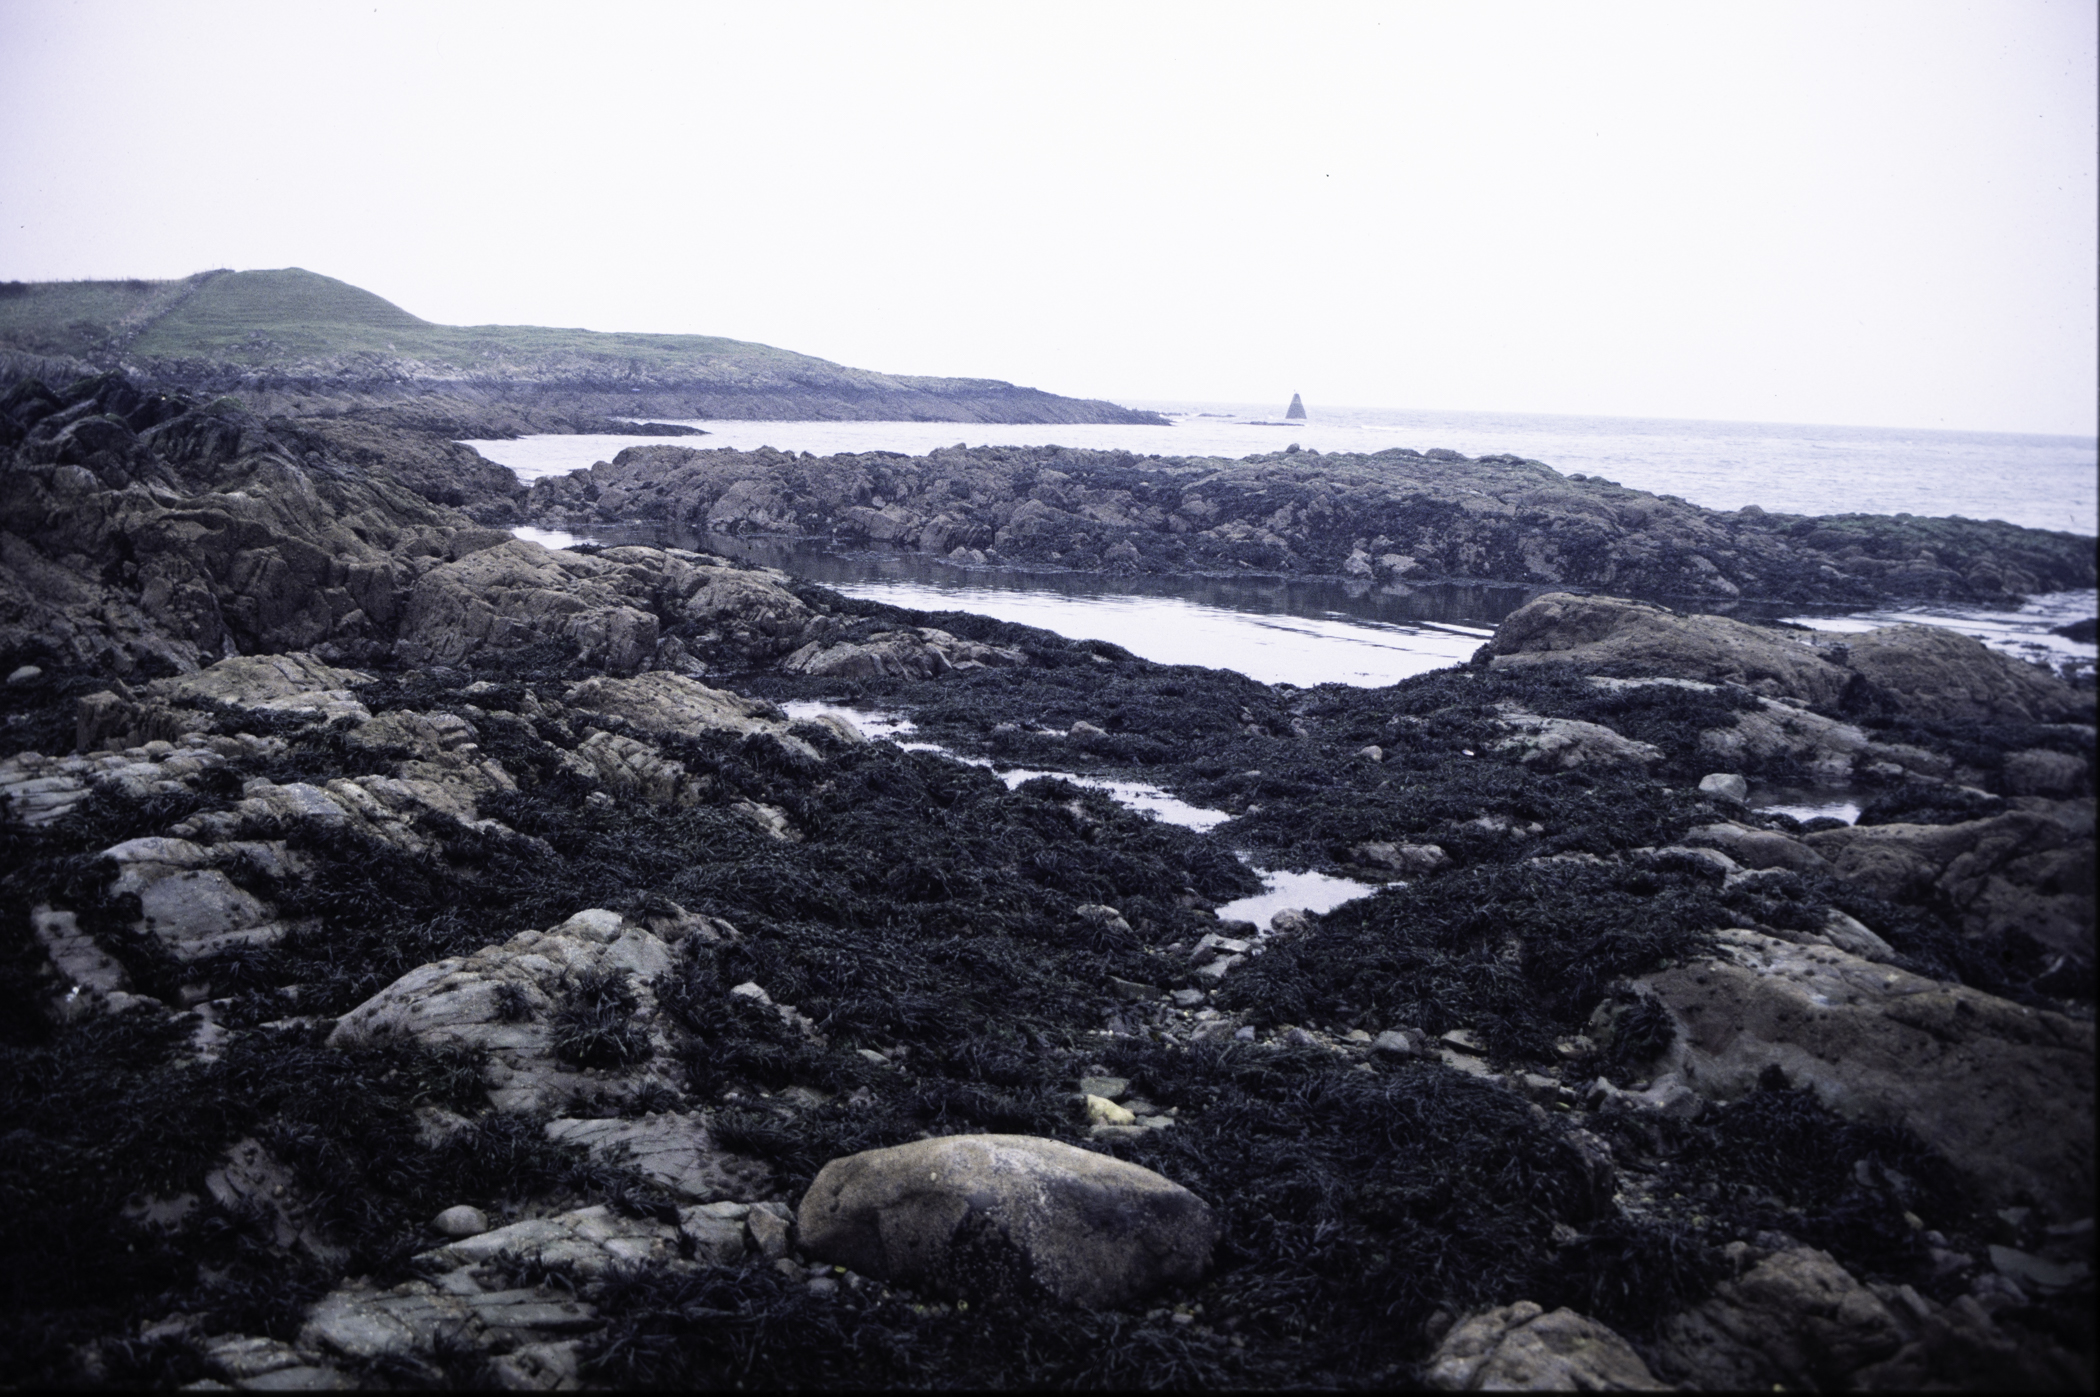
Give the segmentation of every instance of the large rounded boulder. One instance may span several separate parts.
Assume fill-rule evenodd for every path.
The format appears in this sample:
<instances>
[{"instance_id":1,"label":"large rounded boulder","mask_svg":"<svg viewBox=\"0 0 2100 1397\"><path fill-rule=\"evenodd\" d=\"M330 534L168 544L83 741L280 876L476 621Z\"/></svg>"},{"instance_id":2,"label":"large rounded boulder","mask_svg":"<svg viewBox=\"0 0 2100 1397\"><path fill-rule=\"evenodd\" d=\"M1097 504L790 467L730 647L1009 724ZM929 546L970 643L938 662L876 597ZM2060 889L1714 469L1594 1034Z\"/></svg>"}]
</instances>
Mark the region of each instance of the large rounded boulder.
<instances>
[{"instance_id":1,"label":"large rounded boulder","mask_svg":"<svg viewBox=\"0 0 2100 1397\"><path fill-rule=\"evenodd\" d=\"M901 1284L947 1290L965 1287L976 1273L1004 1268L1063 1301L1091 1308L1119 1308L1161 1287L1197 1283L1209 1265L1217 1230L1210 1207L1186 1189L1140 1166L1050 1139L1016 1135L971 1135L934 1138L834 1159L819 1173L800 1205L797 1223L801 1248L810 1256Z\"/></svg>"}]
</instances>

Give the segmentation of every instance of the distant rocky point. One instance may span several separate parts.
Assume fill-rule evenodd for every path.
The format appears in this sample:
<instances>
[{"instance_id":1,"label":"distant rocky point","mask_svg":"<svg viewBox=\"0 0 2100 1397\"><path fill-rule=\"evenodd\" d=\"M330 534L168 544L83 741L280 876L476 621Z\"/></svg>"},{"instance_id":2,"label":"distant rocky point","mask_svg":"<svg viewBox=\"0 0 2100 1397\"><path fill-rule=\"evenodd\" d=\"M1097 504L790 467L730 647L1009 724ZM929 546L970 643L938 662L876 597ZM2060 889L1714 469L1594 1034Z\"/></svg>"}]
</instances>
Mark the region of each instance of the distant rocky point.
<instances>
[{"instance_id":1,"label":"distant rocky point","mask_svg":"<svg viewBox=\"0 0 2100 1397\"><path fill-rule=\"evenodd\" d=\"M1300 394L1294 393L1290 404L1284 417L1289 420L1305 420L1307 416Z\"/></svg>"},{"instance_id":2,"label":"distant rocky point","mask_svg":"<svg viewBox=\"0 0 2100 1397\"><path fill-rule=\"evenodd\" d=\"M1590 588L1721 608L1750 603L1870 605L1904 600L2004 605L2016 596L2094 586L2092 540L1989 521L1862 515L1812 517L1709 509L1505 454L1470 458L1445 449L1352 454L1289 450L1234 461L1054 447L946 448L915 458L882 451L817 458L650 443L507 497L486 496L466 504L482 521L589 530L615 524L675 525L706 533L803 534L842 545L918 551L964 563L1161 574L1335 575L1393 589L1451 581Z\"/></svg>"},{"instance_id":3,"label":"distant rocky point","mask_svg":"<svg viewBox=\"0 0 2100 1397\"><path fill-rule=\"evenodd\" d=\"M446 326L423 320L370 292L300 268L206 272L173 281L127 280L0 284L0 350L77 361L95 370L120 368L202 396L233 395L255 412L298 416L445 402L470 435L573 429L564 419L653 418L1167 424L1167 418L1102 401L1072 399L996 380L893 375L852 368L765 345L711 336L613 333L529 326Z\"/></svg>"}]
</instances>

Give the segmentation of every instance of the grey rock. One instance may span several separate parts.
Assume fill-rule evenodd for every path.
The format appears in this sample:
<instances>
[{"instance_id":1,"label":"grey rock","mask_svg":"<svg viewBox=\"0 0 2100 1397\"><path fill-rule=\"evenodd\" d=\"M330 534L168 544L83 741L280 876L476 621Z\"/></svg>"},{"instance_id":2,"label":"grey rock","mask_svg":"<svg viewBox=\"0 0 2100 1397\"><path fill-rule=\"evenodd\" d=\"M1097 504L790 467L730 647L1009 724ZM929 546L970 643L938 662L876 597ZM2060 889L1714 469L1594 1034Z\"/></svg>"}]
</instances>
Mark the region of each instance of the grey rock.
<instances>
[{"instance_id":1,"label":"grey rock","mask_svg":"<svg viewBox=\"0 0 2100 1397\"><path fill-rule=\"evenodd\" d=\"M1832 908L1826 917L1822 932L1825 941L1838 949L1866 960L1888 963L1896 958L1895 949L1865 925L1838 909Z\"/></svg>"},{"instance_id":2,"label":"grey rock","mask_svg":"<svg viewBox=\"0 0 2100 1397\"><path fill-rule=\"evenodd\" d=\"M1547 1312L1535 1302L1523 1301L1462 1320L1442 1339L1423 1376L1430 1388L1445 1391L1511 1390L1526 1391L1566 1390L1589 1391L1667 1390L1627 1342L1611 1329L1568 1308Z\"/></svg>"},{"instance_id":3,"label":"grey rock","mask_svg":"<svg viewBox=\"0 0 2100 1397\"><path fill-rule=\"evenodd\" d=\"M1828 861L1810 845L1779 832L1755 829L1732 821L1724 821L1693 828L1684 835L1686 845L1713 847L1725 853L1740 866L1755 870L1778 868L1801 873L1826 873L1831 870Z\"/></svg>"},{"instance_id":4,"label":"grey rock","mask_svg":"<svg viewBox=\"0 0 2100 1397\"><path fill-rule=\"evenodd\" d=\"M1662 758L1661 750L1650 744L1629 739L1607 726L1578 720L1543 717L1530 713L1509 712L1500 719L1513 735L1496 743L1496 750L1514 754L1522 764L1553 770L1623 767L1645 768Z\"/></svg>"},{"instance_id":5,"label":"grey rock","mask_svg":"<svg viewBox=\"0 0 2100 1397\"><path fill-rule=\"evenodd\" d=\"M1797 945L1740 928L1718 931L1719 953L1646 976L1641 982L1675 1017L1680 1035L1664 1062L1684 1083L1711 1100L1729 1100L1754 1090L1760 1074L1773 1066L1815 1093L1828 1109L1849 1118L1903 1126L1955 1166L1984 1197L2008 1203L2038 1199L2057 1217L2089 1214L2093 1182L2093 1025L1909 973L1823 945Z\"/></svg>"},{"instance_id":6,"label":"grey rock","mask_svg":"<svg viewBox=\"0 0 2100 1397\"><path fill-rule=\"evenodd\" d=\"M1441 846L1430 844L1397 843L1386 841L1368 841L1354 846L1351 851L1351 861L1361 866L1385 869L1412 876L1435 872L1449 864L1449 857Z\"/></svg>"},{"instance_id":7,"label":"grey rock","mask_svg":"<svg viewBox=\"0 0 2100 1397\"><path fill-rule=\"evenodd\" d=\"M717 1145L703 1117L667 1111L628 1119L558 1119L547 1123L547 1137L560 1143L584 1146L596 1160L629 1165L677 1198L705 1201L763 1192L770 1172L762 1162L735 1155Z\"/></svg>"},{"instance_id":8,"label":"grey rock","mask_svg":"<svg viewBox=\"0 0 2100 1397\"><path fill-rule=\"evenodd\" d=\"M1484 649L1494 669L1565 663L1591 673L1624 676L1656 676L1738 684L1759 693L1795 697L1819 706L1837 701L1854 678L1852 673L1788 634L1712 615L1680 615L1651 604L1610 597L1549 593L1535 598L1506 617Z\"/></svg>"},{"instance_id":9,"label":"grey rock","mask_svg":"<svg viewBox=\"0 0 2100 1397\"><path fill-rule=\"evenodd\" d=\"M226 1335L209 1340L204 1346L204 1359L207 1369L237 1388L248 1390L341 1390L357 1386L353 1379L320 1361L318 1355L302 1351L280 1340L243 1335Z\"/></svg>"},{"instance_id":10,"label":"grey rock","mask_svg":"<svg viewBox=\"0 0 2100 1397\"><path fill-rule=\"evenodd\" d=\"M1312 930L1315 924L1312 914L1306 909L1286 909L1273 915L1270 921L1270 931L1277 936L1293 936L1302 935Z\"/></svg>"},{"instance_id":11,"label":"grey rock","mask_svg":"<svg viewBox=\"0 0 2100 1397\"><path fill-rule=\"evenodd\" d=\"M2073 717L2092 721L2093 702L2047 671L1993 650L1972 637L1941 626L1901 625L1845 636L1850 668L1896 698L1906 712L1922 718L1945 722L2057 721Z\"/></svg>"},{"instance_id":12,"label":"grey rock","mask_svg":"<svg viewBox=\"0 0 2100 1397\"><path fill-rule=\"evenodd\" d=\"M78 926L76 913L39 905L30 910L31 929L66 985L75 1010L107 1006L111 995L124 991L129 981L120 965Z\"/></svg>"},{"instance_id":13,"label":"grey rock","mask_svg":"<svg viewBox=\"0 0 2100 1397\"><path fill-rule=\"evenodd\" d=\"M2045 749L2027 749L2009 754L2005 759L2002 777L2004 789L2010 794L2018 796L2068 797L2076 796L2086 783L2089 765L2086 759L2072 754Z\"/></svg>"},{"instance_id":14,"label":"grey rock","mask_svg":"<svg viewBox=\"0 0 2100 1397\"><path fill-rule=\"evenodd\" d=\"M2002 814L1952 825L1893 824L1828 830L1806 836L1803 842L1834 870L1878 896L1894 901L1934 901L1948 907L1969 935L1993 935L2017 930L2059 953L2085 958L2094 952L2095 903L2091 879L2094 820L2094 800L2049 801L2028 796Z\"/></svg>"},{"instance_id":15,"label":"grey rock","mask_svg":"<svg viewBox=\"0 0 2100 1397\"><path fill-rule=\"evenodd\" d=\"M776 1212L763 1208L755 1208L746 1218L746 1226L756 1250L767 1260L778 1260L786 1256L791 1249L792 1229L790 1222Z\"/></svg>"},{"instance_id":16,"label":"grey rock","mask_svg":"<svg viewBox=\"0 0 2100 1397\"><path fill-rule=\"evenodd\" d=\"M650 1219L631 1219L615 1215L603 1204L550 1217L525 1220L454 1241L420 1256L418 1260L433 1271L449 1271L484 1263L505 1252L546 1264L565 1263L575 1266L580 1274L595 1276L617 1267L669 1265L679 1260L678 1229Z\"/></svg>"},{"instance_id":17,"label":"grey rock","mask_svg":"<svg viewBox=\"0 0 2100 1397\"><path fill-rule=\"evenodd\" d=\"M274 1246L329 1264L339 1264L346 1257L343 1249L331 1243L315 1219L294 1172L259 1142L249 1137L229 1146L225 1155L205 1176L205 1191L227 1211L251 1219L260 1233Z\"/></svg>"},{"instance_id":18,"label":"grey rock","mask_svg":"<svg viewBox=\"0 0 2100 1397\"><path fill-rule=\"evenodd\" d=\"M1208 1204L1150 1170L1058 1142L1029 1136L976 1135L935 1138L834 1160L823 1168L802 1201L798 1217L800 1242L809 1255L908 1285L948 1285L956 1247L971 1235L994 1236L1017 1253L1036 1283L1066 1302L1092 1307L1123 1305L1165 1284L1193 1284L1207 1269L1217 1230Z\"/></svg>"},{"instance_id":19,"label":"grey rock","mask_svg":"<svg viewBox=\"0 0 2100 1397\"><path fill-rule=\"evenodd\" d=\"M473 1236L487 1231L489 1227L487 1217L480 1209L467 1205L455 1205L440 1212L433 1221L433 1228L446 1235L457 1238Z\"/></svg>"},{"instance_id":20,"label":"grey rock","mask_svg":"<svg viewBox=\"0 0 2100 1397\"><path fill-rule=\"evenodd\" d=\"M1110 1101L1118 1101L1129 1092L1130 1082L1126 1077L1090 1075L1080 1078L1078 1088L1081 1093L1101 1097Z\"/></svg>"},{"instance_id":21,"label":"grey rock","mask_svg":"<svg viewBox=\"0 0 2100 1397\"><path fill-rule=\"evenodd\" d=\"M1102 904L1083 904L1074 909L1075 915L1084 920L1101 926L1110 931L1127 934L1132 930L1128 922L1116 908Z\"/></svg>"},{"instance_id":22,"label":"grey rock","mask_svg":"<svg viewBox=\"0 0 2100 1397\"><path fill-rule=\"evenodd\" d=\"M679 1209L679 1227L682 1237L694 1247L694 1260L706 1265L728 1266L737 1264L746 1253L746 1231L742 1218L730 1218L710 1211L704 1206L691 1206Z\"/></svg>"},{"instance_id":23,"label":"grey rock","mask_svg":"<svg viewBox=\"0 0 2100 1397\"><path fill-rule=\"evenodd\" d=\"M1748 781L1742 775L1731 773L1711 773L1701 778L1697 789L1701 794L1711 796L1738 805L1747 805L1749 790Z\"/></svg>"},{"instance_id":24,"label":"grey rock","mask_svg":"<svg viewBox=\"0 0 2100 1397\"><path fill-rule=\"evenodd\" d=\"M1772 1389L1776 1385L1827 1390L1844 1387L1852 1374L1895 1353L1907 1339L1906 1328L1881 1300L1826 1253L1808 1248L1796 1248L1767 1255L1736 1279L1722 1282L1705 1302L1661 1321L1652 1353L1659 1370L1670 1379L1716 1390Z\"/></svg>"}]
</instances>

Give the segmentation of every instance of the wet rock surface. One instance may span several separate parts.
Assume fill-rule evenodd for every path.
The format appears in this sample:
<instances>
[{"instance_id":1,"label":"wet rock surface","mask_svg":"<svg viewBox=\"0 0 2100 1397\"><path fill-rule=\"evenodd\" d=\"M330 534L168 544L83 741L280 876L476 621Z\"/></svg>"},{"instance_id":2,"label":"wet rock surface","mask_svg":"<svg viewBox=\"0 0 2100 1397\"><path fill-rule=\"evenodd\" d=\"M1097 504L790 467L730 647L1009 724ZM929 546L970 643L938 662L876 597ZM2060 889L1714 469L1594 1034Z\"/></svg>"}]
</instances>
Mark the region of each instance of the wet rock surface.
<instances>
[{"instance_id":1,"label":"wet rock surface","mask_svg":"<svg viewBox=\"0 0 2100 1397\"><path fill-rule=\"evenodd\" d=\"M1379 690L1275 687L976 617L908 613L678 549L610 549L553 561L233 409L127 399L116 382L5 399L8 421L135 414L141 446L52 427L16 457L15 504L78 491L7 547L0 761L0 1377L20 1385L453 1386L1338 1386L1578 1384L2091 1386L2092 725L2060 692L1894 636L1874 671L1773 627L1732 648L1653 608L1544 605L1475 662ZM1209 1262L1091 1291L1060 1271L996 1226L933 1228L963 1259L936 1281L819 1243L803 1215L837 1161L1017 1137L1081 1174L1135 1172L1208 1208ZM1354 878L1375 894L1253 923L1221 908L1263 888L1256 867ZM1201 832L1150 818L1065 775L1005 781L1011 767L1145 783L1226 818ZM1842 782L1865 793L1858 826L1807 825L1758 807L1763 790ZM786 715L795 699L905 715L953 757ZM1020 524L1050 540L1092 497L1047 494ZM293 620L336 584L364 617L320 632Z\"/></svg>"}]
</instances>

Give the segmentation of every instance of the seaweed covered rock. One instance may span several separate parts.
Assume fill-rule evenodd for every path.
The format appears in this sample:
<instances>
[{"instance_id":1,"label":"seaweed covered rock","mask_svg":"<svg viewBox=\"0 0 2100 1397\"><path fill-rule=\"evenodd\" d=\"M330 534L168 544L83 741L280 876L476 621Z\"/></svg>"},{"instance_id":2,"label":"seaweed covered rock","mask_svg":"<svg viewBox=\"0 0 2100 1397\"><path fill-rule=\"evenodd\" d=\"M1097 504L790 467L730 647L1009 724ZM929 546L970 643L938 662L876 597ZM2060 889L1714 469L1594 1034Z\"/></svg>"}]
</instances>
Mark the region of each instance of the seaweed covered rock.
<instances>
[{"instance_id":1,"label":"seaweed covered rock","mask_svg":"<svg viewBox=\"0 0 2100 1397\"><path fill-rule=\"evenodd\" d=\"M1641 982L1674 1017L1679 1033L1668 1062L1684 1081L1712 1100L1746 1096L1772 1070L1807 1088L1838 1116L1901 1127L1944 1156L1982 1196L2003 1205L2034 1204L2065 1220L2089 1212L2093 1185L2094 1041L2092 1023L2006 1001L1965 986L1934 981L1821 945L1797 945L1740 928L1718 933L1719 951L1643 977Z\"/></svg>"},{"instance_id":2,"label":"seaweed covered rock","mask_svg":"<svg viewBox=\"0 0 2100 1397\"><path fill-rule=\"evenodd\" d=\"M1613 1330L1569 1308L1546 1311L1534 1302L1524 1301L1475 1315L1461 1322L1442 1340L1424 1375L1429 1388L1447 1391L1532 1391L1565 1390L1594 1391L1667 1390L1667 1385L1657 1381L1637 1352Z\"/></svg>"},{"instance_id":3,"label":"seaweed covered rock","mask_svg":"<svg viewBox=\"0 0 2100 1397\"><path fill-rule=\"evenodd\" d=\"M330 1045L346 1047L410 1040L426 1048L460 1046L487 1054L483 1074L491 1103L507 1111L554 1108L577 1094L629 1098L645 1091L676 1092L676 1072L664 1022L657 1013L651 982L672 970L671 949L643 927L628 925L613 911L582 911L553 929L523 932L503 945L421 966L343 1016L329 1036Z\"/></svg>"},{"instance_id":4,"label":"seaweed covered rock","mask_svg":"<svg viewBox=\"0 0 2100 1397\"><path fill-rule=\"evenodd\" d=\"M850 1156L827 1163L805 1195L797 1214L801 1247L812 1256L906 1284L944 1286L971 1260L996 1266L999 1257L965 1257L968 1251L1004 1253L1018 1258L1021 1279L1066 1302L1093 1308L1121 1307L1166 1285L1194 1285L1208 1268L1217 1230L1207 1203L1153 1171L1056 1141L1027 1135L946 1136Z\"/></svg>"}]
</instances>

